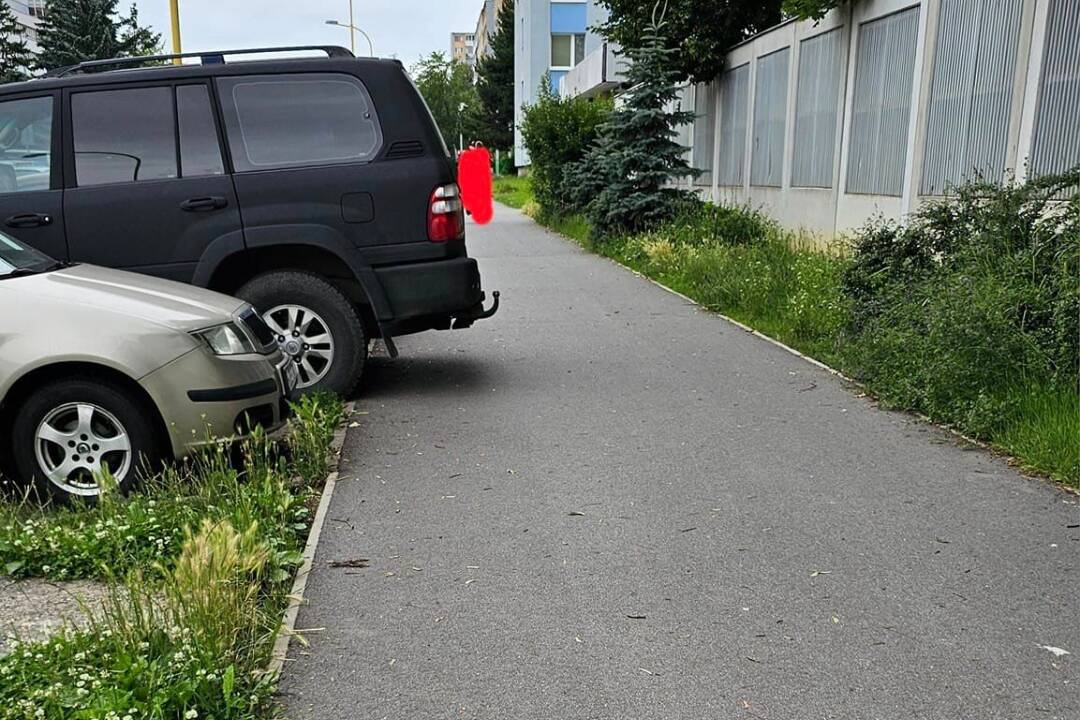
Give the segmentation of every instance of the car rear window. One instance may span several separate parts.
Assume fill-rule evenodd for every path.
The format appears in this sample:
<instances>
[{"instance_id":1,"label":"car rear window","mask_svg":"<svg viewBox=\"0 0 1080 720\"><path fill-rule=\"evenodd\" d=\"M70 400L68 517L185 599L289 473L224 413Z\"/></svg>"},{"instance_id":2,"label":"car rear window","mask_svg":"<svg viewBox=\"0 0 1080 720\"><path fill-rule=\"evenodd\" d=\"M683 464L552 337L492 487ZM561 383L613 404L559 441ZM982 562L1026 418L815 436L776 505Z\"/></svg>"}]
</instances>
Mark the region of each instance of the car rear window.
<instances>
[{"instance_id":1,"label":"car rear window","mask_svg":"<svg viewBox=\"0 0 1080 720\"><path fill-rule=\"evenodd\" d=\"M293 74L218 78L234 168L239 172L299 166L369 161L379 151L382 141L381 131L369 94L359 80L349 75L332 73Z\"/></svg>"}]
</instances>

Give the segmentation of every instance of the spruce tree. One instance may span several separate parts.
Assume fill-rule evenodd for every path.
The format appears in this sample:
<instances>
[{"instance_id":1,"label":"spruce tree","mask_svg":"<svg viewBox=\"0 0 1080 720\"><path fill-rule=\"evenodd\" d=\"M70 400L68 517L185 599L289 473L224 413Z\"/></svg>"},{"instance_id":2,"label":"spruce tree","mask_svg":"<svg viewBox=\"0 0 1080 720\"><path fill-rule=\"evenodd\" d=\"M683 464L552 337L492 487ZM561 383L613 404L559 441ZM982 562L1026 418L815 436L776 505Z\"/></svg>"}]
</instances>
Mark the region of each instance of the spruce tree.
<instances>
[{"instance_id":1,"label":"spruce tree","mask_svg":"<svg viewBox=\"0 0 1080 720\"><path fill-rule=\"evenodd\" d=\"M0 83L17 82L28 78L28 69L33 65L33 57L23 36L23 28L18 22L8 3L0 2Z\"/></svg>"},{"instance_id":2,"label":"spruce tree","mask_svg":"<svg viewBox=\"0 0 1080 720\"><path fill-rule=\"evenodd\" d=\"M672 181L698 175L699 171L691 168L686 159L686 148L675 141L678 127L694 122L694 112L669 110L678 97L677 71L673 58L678 51L670 48L664 35L664 22L655 9L652 22L643 36L643 46L626 50L624 55L630 60L626 82L629 88L620 98L620 103L601 127L598 139L583 160L570 169L568 179L578 187L578 197L597 234L601 236L641 230L671 217L683 203L694 198L689 191L671 186Z\"/></svg>"},{"instance_id":3,"label":"spruce tree","mask_svg":"<svg viewBox=\"0 0 1080 720\"><path fill-rule=\"evenodd\" d=\"M484 141L489 147L507 150L513 148L514 138L513 124L514 120L514 0L507 0L498 14L496 33L491 41L492 53L479 61L477 89L479 95Z\"/></svg>"},{"instance_id":4,"label":"spruce tree","mask_svg":"<svg viewBox=\"0 0 1080 720\"><path fill-rule=\"evenodd\" d=\"M120 17L117 8L118 0L48 0L45 16L39 26L41 52L38 57L38 66L43 69L53 69L89 60L152 54L160 48L160 35L138 25L137 10L133 4L127 17Z\"/></svg>"}]
</instances>

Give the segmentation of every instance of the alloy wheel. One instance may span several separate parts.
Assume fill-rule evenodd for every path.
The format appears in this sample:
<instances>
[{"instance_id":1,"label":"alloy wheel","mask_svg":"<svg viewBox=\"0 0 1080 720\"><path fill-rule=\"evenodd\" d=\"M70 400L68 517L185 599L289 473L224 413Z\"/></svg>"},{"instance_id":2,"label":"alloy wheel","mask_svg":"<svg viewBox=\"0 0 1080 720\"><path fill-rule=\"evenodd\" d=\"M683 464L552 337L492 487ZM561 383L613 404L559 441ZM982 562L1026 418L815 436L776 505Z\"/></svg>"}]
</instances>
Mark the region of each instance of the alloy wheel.
<instances>
[{"instance_id":1,"label":"alloy wheel","mask_svg":"<svg viewBox=\"0 0 1080 720\"><path fill-rule=\"evenodd\" d=\"M275 306L263 314L263 318L274 334L281 350L297 364L299 375L298 390L312 386L324 378L331 368L334 358L334 341L328 326L321 316L308 308L292 304Z\"/></svg>"},{"instance_id":2,"label":"alloy wheel","mask_svg":"<svg viewBox=\"0 0 1080 720\"><path fill-rule=\"evenodd\" d=\"M47 413L38 426L34 436L36 461L50 482L67 493L83 496L97 495L99 491L98 477L106 470L117 480L123 480L132 465L132 444L128 432L114 415L98 405L82 402L63 404Z\"/></svg>"}]
</instances>

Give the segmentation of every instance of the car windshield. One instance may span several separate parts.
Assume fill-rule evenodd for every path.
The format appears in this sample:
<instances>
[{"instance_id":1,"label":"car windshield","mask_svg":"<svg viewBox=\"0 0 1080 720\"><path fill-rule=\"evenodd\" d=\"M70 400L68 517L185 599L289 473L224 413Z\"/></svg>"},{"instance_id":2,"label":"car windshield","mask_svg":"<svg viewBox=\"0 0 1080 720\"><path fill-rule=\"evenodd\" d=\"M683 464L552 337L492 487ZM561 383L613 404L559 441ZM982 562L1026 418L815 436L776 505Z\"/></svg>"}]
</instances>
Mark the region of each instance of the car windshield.
<instances>
[{"instance_id":1,"label":"car windshield","mask_svg":"<svg viewBox=\"0 0 1080 720\"><path fill-rule=\"evenodd\" d=\"M58 264L48 256L33 249L5 234L0 232L0 279L46 271L54 267Z\"/></svg>"}]
</instances>

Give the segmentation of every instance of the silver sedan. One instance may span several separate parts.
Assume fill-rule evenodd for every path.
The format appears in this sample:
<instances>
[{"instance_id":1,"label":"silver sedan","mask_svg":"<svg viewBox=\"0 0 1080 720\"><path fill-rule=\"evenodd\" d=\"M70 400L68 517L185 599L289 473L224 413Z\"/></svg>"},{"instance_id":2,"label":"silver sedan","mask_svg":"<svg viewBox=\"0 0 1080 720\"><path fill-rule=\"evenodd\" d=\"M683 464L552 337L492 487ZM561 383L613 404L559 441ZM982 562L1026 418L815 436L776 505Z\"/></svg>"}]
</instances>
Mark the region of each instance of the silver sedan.
<instances>
[{"instance_id":1,"label":"silver sedan","mask_svg":"<svg viewBox=\"0 0 1080 720\"><path fill-rule=\"evenodd\" d=\"M6 470L56 499L96 496L106 471L126 490L142 470L169 456L180 458L197 445L234 436L258 424L272 431L283 422L283 400L297 382L297 369L278 349L275 336L250 306L240 300L179 283L87 265L66 267L0 232L0 459L8 459Z\"/></svg>"}]
</instances>

